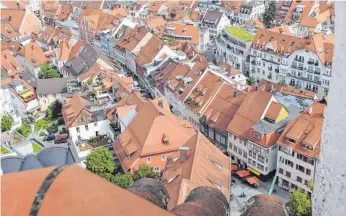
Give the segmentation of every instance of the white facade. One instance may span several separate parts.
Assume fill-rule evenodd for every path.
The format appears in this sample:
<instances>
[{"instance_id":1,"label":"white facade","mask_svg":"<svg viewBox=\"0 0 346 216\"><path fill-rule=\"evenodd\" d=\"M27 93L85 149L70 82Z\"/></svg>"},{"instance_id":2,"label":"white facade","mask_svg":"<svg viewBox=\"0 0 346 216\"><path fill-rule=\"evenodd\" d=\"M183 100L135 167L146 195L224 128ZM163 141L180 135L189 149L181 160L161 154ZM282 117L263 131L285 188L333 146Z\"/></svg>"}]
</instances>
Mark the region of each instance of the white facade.
<instances>
[{"instance_id":1,"label":"white facade","mask_svg":"<svg viewBox=\"0 0 346 216\"><path fill-rule=\"evenodd\" d=\"M11 92L9 88L2 88L4 87L0 88L0 100L1 112L1 116L8 115L12 116L13 122L11 130L14 130L20 127L22 123L22 121L16 106L15 105L13 97Z\"/></svg>"},{"instance_id":2,"label":"white facade","mask_svg":"<svg viewBox=\"0 0 346 216\"><path fill-rule=\"evenodd\" d=\"M249 65L246 61L247 56L248 57L250 50L251 41L247 42L241 40L233 36L225 29L224 29L219 36L216 41L217 50L216 54L219 61L225 62L235 68L243 72L248 72L248 69Z\"/></svg>"},{"instance_id":3,"label":"white facade","mask_svg":"<svg viewBox=\"0 0 346 216\"><path fill-rule=\"evenodd\" d=\"M317 93L319 97L325 96L329 90L330 81L332 74L331 66L325 66L320 60L317 54L305 49L297 50L288 56L278 56L269 51L271 47L267 45L268 51L251 48L250 65L250 76L254 77L258 80L264 79L276 83L283 81L288 85L299 89L313 91Z\"/></svg>"},{"instance_id":4,"label":"white facade","mask_svg":"<svg viewBox=\"0 0 346 216\"><path fill-rule=\"evenodd\" d=\"M279 147L277 160L278 166L278 186L287 190L298 187L298 188L302 189L311 193L312 191L308 186L308 182L314 183L315 178L316 166L318 161L315 159L306 157L301 155L294 151L291 151L284 147ZM282 162L279 161L283 158Z\"/></svg>"},{"instance_id":5,"label":"white facade","mask_svg":"<svg viewBox=\"0 0 346 216\"><path fill-rule=\"evenodd\" d=\"M69 132L72 142L75 143L78 141L90 139L99 135L103 135L110 134L110 124L108 119L90 123L85 125L81 125L74 127L69 128Z\"/></svg>"},{"instance_id":6,"label":"white facade","mask_svg":"<svg viewBox=\"0 0 346 216\"><path fill-rule=\"evenodd\" d=\"M249 3L241 6L241 8L238 14L237 19L240 23L244 23L255 19L257 18L264 13L265 9L265 5L263 1L253 1Z\"/></svg>"}]
</instances>

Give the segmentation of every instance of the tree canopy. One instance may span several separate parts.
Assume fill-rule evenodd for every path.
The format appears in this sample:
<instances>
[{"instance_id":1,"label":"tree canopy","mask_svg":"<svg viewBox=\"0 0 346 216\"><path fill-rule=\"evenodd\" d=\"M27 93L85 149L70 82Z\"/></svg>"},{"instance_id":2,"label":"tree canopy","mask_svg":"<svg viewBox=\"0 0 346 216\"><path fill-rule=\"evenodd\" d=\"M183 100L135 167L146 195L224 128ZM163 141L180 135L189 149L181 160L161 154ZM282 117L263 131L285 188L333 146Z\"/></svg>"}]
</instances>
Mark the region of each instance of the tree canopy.
<instances>
[{"instance_id":1,"label":"tree canopy","mask_svg":"<svg viewBox=\"0 0 346 216\"><path fill-rule=\"evenodd\" d=\"M3 132L7 131L11 129L13 124L13 118L9 115L4 115L1 119L1 131Z\"/></svg>"},{"instance_id":2,"label":"tree canopy","mask_svg":"<svg viewBox=\"0 0 346 216\"><path fill-rule=\"evenodd\" d=\"M287 208L290 216L311 216L312 214L311 206L312 206L310 197L309 196L307 193L300 190L296 190L294 189L292 190L291 190L288 201L286 205Z\"/></svg>"},{"instance_id":3,"label":"tree canopy","mask_svg":"<svg viewBox=\"0 0 346 216\"><path fill-rule=\"evenodd\" d=\"M141 164L139 167L139 169L134 171L133 178L134 180L138 180L144 178L156 178L158 177L157 173L153 170L153 168L145 164Z\"/></svg>"},{"instance_id":4,"label":"tree canopy","mask_svg":"<svg viewBox=\"0 0 346 216\"><path fill-rule=\"evenodd\" d=\"M250 77L247 79L248 85L252 85L251 86L256 84L256 79L254 77Z\"/></svg>"},{"instance_id":5,"label":"tree canopy","mask_svg":"<svg viewBox=\"0 0 346 216\"><path fill-rule=\"evenodd\" d=\"M47 117L50 121L51 120L53 119L53 113L51 109L49 107L46 111Z\"/></svg>"},{"instance_id":6,"label":"tree canopy","mask_svg":"<svg viewBox=\"0 0 346 216\"><path fill-rule=\"evenodd\" d=\"M57 118L61 113L62 109L62 103L58 100L57 100L49 107L52 111L53 118Z\"/></svg>"},{"instance_id":7,"label":"tree canopy","mask_svg":"<svg viewBox=\"0 0 346 216\"><path fill-rule=\"evenodd\" d=\"M39 73L38 74L39 79L43 79L56 78L60 78L61 76L61 75L56 69L56 68L51 65L45 64L41 66L41 69Z\"/></svg>"},{"instance_id":8,"label":"tree canopy","mask_svg":"<svg viewBox=\"0 0 346 216\"><path fill-rule=\"evenodd\" d=\"M111 178L111 182L118 186L126 189L127 188L132 184L134 183L133 178L129 173L125 173L127 174L118 174L114 176Z\"/></svg>"},{"instance_id":9,"label":"tree canopy","mask_svg":"<svg viewBox=\"0 0 346 216\"><path fill-rule=\"evenodd\" d=\"M263 21L265 28L270 28L272 26L274 19L275 21L276 11L276 3L275 1L271 1L268 6L267 6L263 15Z\"/></svg>"},{"instance_id":10,"label":"tree canopy","mask_svg":"<svg viewBox=\"0 0 346 216\"><path fill-rule=\"evenodd\" d=\"M111 152L106 148L104 147L100 147L102 148L98 148L89 154L86 159L86 168L92 172L102 177L104 177L101 175L113 174L114 171L116 167L115 166Z\"/></svg>"}]
</instances>

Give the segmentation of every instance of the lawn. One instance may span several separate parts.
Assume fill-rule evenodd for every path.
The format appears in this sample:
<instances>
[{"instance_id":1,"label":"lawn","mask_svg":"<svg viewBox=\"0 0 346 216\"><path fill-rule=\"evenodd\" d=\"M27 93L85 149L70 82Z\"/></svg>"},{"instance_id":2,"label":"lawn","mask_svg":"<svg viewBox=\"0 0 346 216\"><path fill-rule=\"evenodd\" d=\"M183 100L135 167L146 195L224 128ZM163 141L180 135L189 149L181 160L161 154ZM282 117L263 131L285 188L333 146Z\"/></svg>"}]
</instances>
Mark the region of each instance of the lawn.
<instances>
[{"instance_id":1,"label":"lawn","mask_svg":"<svg viewBox=\"0 0 346 216\"><path fill-rule=\"evenodd\" d=\"M35 153L39 152L42 148L38 145L36 143L32 143L33 151Z\"/></svg>"},{"instance_id":2,"label":"lawn","mask_svg":"<svg viewBox=\"0 0 346 216\"><path fill-rule=\"evenodd\" d=\"M227 32L233 36L245 42L248 42L253 40L254 36L247 32L243 29L242 28L238 28L226 27Z\"/></svg>"},{"instance_id":3,"label":"lawn","mask_svg":"<svg viewBox=\"0 0 346 216\"><path fill-rule=\"evenodd\" d=\"M47 118L44 118L40 120L35 123L34 128L35 132L39 132L39 131L41 128L45 130L46 129L47 129L49 124L52 123L52 120L48 120Z\"/></svg>"},{"instance_id":4,"label":"lawn","mask_svg":"<svg viewBox=\"0 0 346 216\"><path fill-rule=\"evenodd\" d=\"M1 154L3 155L9 153L9 152L6 148L2 147L1 148Z\"/></svg>"}]
</instances>

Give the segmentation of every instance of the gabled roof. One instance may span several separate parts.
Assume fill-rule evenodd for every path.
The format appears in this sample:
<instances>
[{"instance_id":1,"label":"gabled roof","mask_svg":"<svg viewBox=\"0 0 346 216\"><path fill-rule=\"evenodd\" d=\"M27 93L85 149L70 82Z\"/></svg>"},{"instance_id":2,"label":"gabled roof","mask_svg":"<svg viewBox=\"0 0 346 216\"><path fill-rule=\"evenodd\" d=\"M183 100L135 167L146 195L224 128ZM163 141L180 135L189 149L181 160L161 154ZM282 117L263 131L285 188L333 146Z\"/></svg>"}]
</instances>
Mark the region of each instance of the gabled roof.
<instances>
[{"instance_id":1,"label":"gabled roof","mask_svg":"<svg viewBox=\"0 0 346 216\"><path fill-rule=\"evenodd\" d=\"M227 128L230 123L247 95L244 91L240 91L229 85L227 84L221 86L220 92L217 92L215 96L210 103L204 110L202 115L206 120L209 126L214 128L221 132L227 133Z\"/></svg>"},{"instance_id":2,"label":"gabled roof","mask_svg":"<svg viewBox=\"0 0 346 216\"><path fill-rule=\"evenodd\" d=\"M78 93L75 93L72 98L67 98L66 104L64 104L62 111L62 112L65 122L66 127L68 128L76 126L83 122L85 121L81 119L81 115L88 116L92 115L91 114L90 112L84 105L87 101L88 100L78 95Z\"/></svg>"},{"instance_id":3,"label":"gabled roof","mask_svg":"<svg viewBox=\"0 0 346 216\"><path fill-rule=\"evenodd\" d=\"M169 106L165 98L160 98L155 100L147 101L138 112L134 119L130 123L124 132L119 135L114 145L114 149L123 169L127 171L136 163L137 159L145 155L150 155L159 153L170 152L178 150L180 146L188 140L195 132L192 125L186 121L183 121L170 112ZM168 138L168 145L163 144L163 134Z\"/></svg>"},{"instance_id":4,"label":"gabled roof","mask_svg":"<svg viewBox=\"0 0 346 216\"><path fill-rule=\"evenodd\" d=\"M20 73L24 71L24 67L16 60L9 50L6 50L1 52L1 69L9 76L13 75L14 74Z\"/></svg>"},{"instance_id":5,"label":"gabled roof","mask_svg":"<svg viewBox=\"0 0 346 216\"><path fill-rule=\"evenodd\" d=\"M148 30L146 28L142 27L135 27L127 34L126 34L118 40L117 45L117 47L119 47L127 50L131 52L141 41L146 35L148 32Z\"/></svg>"},{"instance_id":6,"label":"gabled roof","mask_svg":"<svg viewBox=\"0 0 346 216\"><path fill-rule=\"evenodd\" d=\"M155 35L159 35L163 34L163 33L165 29L166 22L163 18L162 16L158 16L154 17L148 18L144 21L149 28L152 29Z\"/></svg>"},{"instance_id":7,"label":"gabled roof","mask_svg":"<svg viewBox=\"0 0 346 216\"><path fill-rule=\"evenodd\" d=\"M321 141L321 136L324 118L324 110L326 107L326 105L321 103L316 103L307 108L295 119L289 123L281 135L277 143L281 146L291 148L298 153L311 158L319 158ZM303 147L304 144L310 146L312 150ZM288 138L295 141L295 143L292 143L286 139ZM309 112L310 109L311 115Z\"/></svg>"},{"instance_id":8,"label":"gabled roof","mask_svg":"<svg viewBox=\"0 0 346 216\"><path fill-rule=\"evenodd\" d=\"M249 131L253 125L260 121L263 114L265 110L269 104L272 98L272 94L268 92L264 91L257 91L248 93L244 100L233 119L226 130L230 132L235 135L243 138L247 138Z\"/></svg>"},{"instance_id":9,"label":"gabled roof","mask_svg":"<svg viewBox=\"0 0 346 216\"><path fill-rule=\"evenodd\" d=\"M39 79L37 80L37 84L36 93L45 95L48 94L63 94L67 93L67 82L70 78L65 77L63 78L59 78L43 79Z\"/></svg>"},{"instance_id":10,"label":"gabled roof","mask_svg":"<svg viewBox=\"0 0 346 216\"><path fill-rule=\"evenodd\" d=\"M41 65L50 63L50 61L45 55L41 48L37 43L38 42L34 42L29 44L19 49L21 50L18 51L18 55L20 55L27 59L30 64L34 67L37 67Z\"/></svg>"},{"instance_id":11,"label":"gabled roof","mask_svg":"<svg viewBox=\"0 0 346 216\"><path fill-rule=\"evenodd\" d=\"M72 45L70 45L68 41L64 39L60 42L60 43L56 49L56 50L58 61L65 61L69 60L69 57L72 49Z\"/></svg>"},{"instance_id":12,"label":"gabled roof","mask_svg":"<svg viewBox=\"0 0 346 216\"><path fill-rule=\"evenodd\" d=\"M172 209L176 206L184 202L190 192L194 189L200 186L206 186L213 187L220 190L228 200L230 189L230 163L229 158L225 155L201 133L197 133L184 143L183 147L188 148L188 153L186 160L183 160L183 156L180 154L181 150L172 155L168 160L162 177L162 181L168 191L170 198L168 205L168 210Z\"/></svg>"},{"instance_id":13,"label":"gabled roof","mask_svg":"<svg viewBox=\"0 0 346 216\"><path fill-rule=\"evenodd\" d=\"M153 61L155 57L163 47L165 45L164 42L155 36L152 36L146 44L140 51L135 60L137 65L141 66L145 66L144 65L152 62Z\"/></svg>"}]
</instances>

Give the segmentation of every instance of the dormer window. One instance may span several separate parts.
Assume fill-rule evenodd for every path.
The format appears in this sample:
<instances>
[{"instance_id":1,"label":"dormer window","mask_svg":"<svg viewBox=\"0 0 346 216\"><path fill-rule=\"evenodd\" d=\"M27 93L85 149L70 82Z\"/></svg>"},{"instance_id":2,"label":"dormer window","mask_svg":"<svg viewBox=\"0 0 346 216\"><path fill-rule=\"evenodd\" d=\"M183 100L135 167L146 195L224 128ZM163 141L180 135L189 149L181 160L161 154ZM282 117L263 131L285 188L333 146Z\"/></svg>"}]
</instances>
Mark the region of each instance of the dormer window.
<instances>
[{"instance_id":1,"label":"dormer window","mask_svg":"<svg viewBox=\"0 0 346 216\"><path fill-rule=\"evenodd\" d=\"M175 176L171 178L168 180L168 183L172 182L177 176Z\"/></svg>"},{"instance_id":2,"label":"dormer window","mask_svg":"<svg viewBox=\"0 0 346 216\"><path fill-rule=\"evenodd\" d=\"M262 136L260 133L256 132L255 131L253 137L258 140L261 140Z\"/></svg>"},{"instance_id":3,"label":"dormer window","mask_svg":"<svg viewBox=\"0 0 346 216\"><path fill-rule=\"evenodd\" d=\"M306 149L311 150L313 150L313 147L311 145L305 144L303 142L302 146Z\"/></svg>"},{"instance_id":4,"label":"dormer window","mask_svg":"<svg viewBox=\"0 0 346 216\"><path fill-rule=\"evenodd\" d=\"M221 170L223 170L223 167L221 165L214 161L211 161L213 164Z\"/></svg>"},{"instance_id":5,"label":"dormer window","mask_svg":"<svg viewBox=\"0 0 346 216\"><path fill-rule=\"evenodd\" d=\"M285 39L284 38L281 42L281 45L285 43Z\"/></svg>"},{"instance_id":6,"label":"dormer window","mask_svg":"<svg viewBox=\"0 0 346 216\"><path fill-rule=\"evenodd\" d=\"M294 143L295 145L296 142L297 141L288 137L286 137L286 141L291 142L289 143Z\"/></svg>"}]
</instances>

